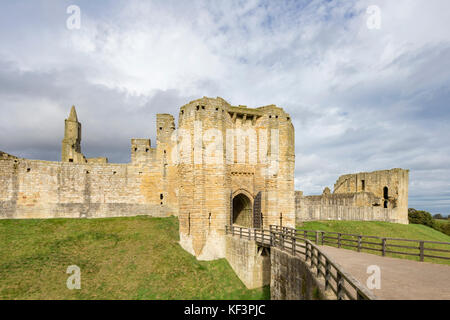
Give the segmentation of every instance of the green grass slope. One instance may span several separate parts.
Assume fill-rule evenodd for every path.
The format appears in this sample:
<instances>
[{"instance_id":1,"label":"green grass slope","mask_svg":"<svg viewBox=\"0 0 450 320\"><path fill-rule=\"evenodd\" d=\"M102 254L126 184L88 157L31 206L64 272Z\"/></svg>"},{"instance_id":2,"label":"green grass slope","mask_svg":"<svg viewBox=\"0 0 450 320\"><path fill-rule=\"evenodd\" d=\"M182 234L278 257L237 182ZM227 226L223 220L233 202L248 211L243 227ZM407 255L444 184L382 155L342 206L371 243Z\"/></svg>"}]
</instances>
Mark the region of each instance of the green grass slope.
<instances>
[{"instance_id":1,"label":"green grass slope","mask_svg":"<svg viewBox=\"0 0 450 320\"><path fill-rule=\"evenodd\" d=\"M178 243L178 218L164 218L133 217L133 218L27 220L0 220L0 299L268 299L270 295L268 289L247 290L235 274L225 259L210 262L200 261L182 249ZM81 270L81 290L68 290L65 284L69 276L66 272L69 265L77 265Z\"/></svg>"},{"instance_id":2,"label":"green grass slope","mask_svg":"<svg viewBox=\"0 0 450 320\"><path fill-rule=\"evenodd\" d=\"M446 242L450 242L450 236L429 227L423 225L413 224L406 225L386 222L364 221L313 221L309 222L305 222L297 229L316 230L362 235L419 240ZM450 260L427 258L424 261L448 264L450 264ZM395 254L387 254L392 257L405 258L419 261L418 257ZM424 247L435 248L440 248L450 250L449 245L429 244ZM391 241L392 244L407 245L413 245L402 241ZM418 253L419 251L415 249L401 249L407 252ZM380 246L365 244L365 246L379 249ZM371 250L364 250L362 251L377 254L382 254ZM438 254L450 257L450 253L440 253ZM344 248L349 249L356 250L356 249L344 245ZM398 248L391 248L388 250L398 251ZM342 238L352 239L356 238L346 237Z\"/></svg>"}]
</instances>

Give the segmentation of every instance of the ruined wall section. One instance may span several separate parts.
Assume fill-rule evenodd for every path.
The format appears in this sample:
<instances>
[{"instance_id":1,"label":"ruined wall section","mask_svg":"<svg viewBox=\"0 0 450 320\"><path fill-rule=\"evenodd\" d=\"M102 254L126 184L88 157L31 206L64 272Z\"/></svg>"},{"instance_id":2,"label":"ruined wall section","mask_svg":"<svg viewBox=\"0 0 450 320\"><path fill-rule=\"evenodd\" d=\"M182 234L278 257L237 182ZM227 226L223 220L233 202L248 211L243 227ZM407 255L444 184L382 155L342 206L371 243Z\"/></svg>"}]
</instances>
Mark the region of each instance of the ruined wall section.
<instances>
[{"instance_id":1,"label":"ruined wall section","mask_svg":"<svg viewBox=\"0 0 450 320\"><path fill-rule=\"evenodd\" d=\"M18 159L18 157L14 156L4 152L0 151L0 160L11 160Z\"/></svg>"},{"instance_id":2,"label":"ruined wall section","mask_svg":"<svg viewBox=\"0 0 450 320\"><path fill-rule=\"evenodd\" d=\"M408 223L408 196L409 170L399 169L392 169L365 173L351 174L340 176L335 185L335 189L333 194L325 192L321 195L317 196L303 196L301 192L296 193L296 214L298 222L304 221L321 220L349 220L372 221L383 221L406 224Z\"/></svg>"},{"instance_id":3,"label":"ruined wall section","mask_svg":"<svg viewBox=\"0 0 450 320\"><path fill-rule=\"evenodd\" d=\"M152 171L150 167L143 168L125 164L75 164L30 160L0 160L0 218L78 218L83 217L90 218L143 215L166 216L167 212L161 209L159 202L155 202L144 187L146 183L146 175L151 175Z\"/></svg>"},{"instance_id":4,"label":"ruined wall section","mask_svg":"<svg viewBox=\"0 0 450 320\"><path fill-rule=\"evenodd\" d=\"M395 169L344 175L337 180L334 186L334 193L347 193L370 192L379 198L388 200L388 207L392 208L397 207L407 207L408 197L409 170L406 170L397 168ZM385 188L387 188L387 198L385 198Z\"/></svg>"},{"instance_id":5,"label":"ruined wall section","mask_svg":"<svg viewBox=\"0 0 450 320\"><path fill-rule=\"evenodd\" d=\"M83 217L90 218L147 215L162 217L173 215L178 215L178 207L176 182L177 172L175 167L170 167L166 155L172 148L169 137L174 128L173 117L165 115L158 115L157 127L161 127L164 133L158 133L158 148L150 148L150 139L132 139L132 162L128 164L108 164L106 158L95 158L81 163L71 162L54 162L34 160L19 159L12 157L0 157L0 218L78 218ZM77 131L75 135L79 138L78 125L75 125ZM163 124L159 119L165 119Z\"/></svg>"}]
</instances>

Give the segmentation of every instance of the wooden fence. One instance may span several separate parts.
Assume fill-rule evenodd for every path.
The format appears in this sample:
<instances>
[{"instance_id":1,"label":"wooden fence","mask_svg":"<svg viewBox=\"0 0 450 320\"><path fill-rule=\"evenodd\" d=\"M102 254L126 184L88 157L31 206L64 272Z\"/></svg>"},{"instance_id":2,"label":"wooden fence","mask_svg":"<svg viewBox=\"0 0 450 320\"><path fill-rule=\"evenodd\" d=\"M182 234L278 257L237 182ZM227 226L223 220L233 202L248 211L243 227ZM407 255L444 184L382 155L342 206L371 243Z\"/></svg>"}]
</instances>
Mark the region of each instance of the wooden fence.
<instances>
[{"instance_id":1,"label":"wooden fence","mask_svg":"<svg viewBox=\"0 0 450 320\"><path fill-rule=\"evenodd\" d=\"M346 247L355 248L359 253L363 250L367 250L371 252L379 252L383 256L390 254L396 254L413 256L418 257L418 260L422 261L426 258L433 258L437 259L450 260L450 242L445 242L418 240L372 236L333 232L314 230L307 230L276 226L271 226L271 230L303 237L303 238L312 240L316 245L331 245L339 248Z\"/></svg>"},{"instance_id":2,"label":"wooden fence","mask_svg":"<svg viewBox=\"0 0 450 320\"><path fill-rule=\"evenodd\" d=\"M319 278L323 277L325 284L325 290L331 290L339 300L372 300L377 298L373 294L356 279L346 272L337 264L321 251L318 246L308 239L299 237L293 230L281 230L271 225L270 230L262 229L255 229L236 226L225 226L226 233L232 235L249 240L254 240L259 244L264 246L275 247L294 256L298 256L304 259L306 263L309 263L313 273Z\"/></svg>"}]
</instances>

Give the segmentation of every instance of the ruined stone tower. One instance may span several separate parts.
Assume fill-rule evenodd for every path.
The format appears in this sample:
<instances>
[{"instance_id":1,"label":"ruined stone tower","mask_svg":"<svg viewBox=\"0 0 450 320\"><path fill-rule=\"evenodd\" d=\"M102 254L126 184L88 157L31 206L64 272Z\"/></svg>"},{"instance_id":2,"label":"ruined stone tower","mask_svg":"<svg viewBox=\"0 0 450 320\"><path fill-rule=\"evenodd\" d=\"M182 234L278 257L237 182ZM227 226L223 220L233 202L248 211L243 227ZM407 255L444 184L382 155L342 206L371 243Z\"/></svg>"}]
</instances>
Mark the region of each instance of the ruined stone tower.
<instances>
[{"instance_id":1,"label":"ruined stone tower","mask_svg":"<svg viewBox=\"0 0 450 320\"><path fill-rule=\"evenodd\" d=\"M200 259L212 259L224 257L225 251L224 226L233 224L248 227L268 227L272 224L295 227L294 186L294 165L295 160L294 141L294 129L289 115L280 108L273 105L253 109L242 106L232 106L222 98L203 98L187 104L180 109L178 134L179 160L178 168L179 186L180 245Z\"/></svg>"},{"instance_id":2,"label":"ruined stone tower","mask_svg":"<svg viewBox=\"0 0 450 320\"><path fill-rule=\"evenodd\" d=\"M371 172L364 172L353 174L347 174L339 177L334 186L334 190L333 194L328 187L321 195L305 196L300 192L296 192L296 209L298 221L323 220L351 220L384 221L407 224L408 222L408 198L409 170L396 168L389 170L382 170Z\"/></svg>"},{"instance_id":3,"label":"ruined stone tower","mask_svg":"<svg viewBox=\"0 0 450 320\"><path fill-rule=\"evenodd\" d=\"M78 120L76 111L75 106L72 106L69 116L65 121L65 125L64 138L62 142L62 162L86 163L86 160L84 156L81 152L81 124Z\"/></svg>"}]
</instances>

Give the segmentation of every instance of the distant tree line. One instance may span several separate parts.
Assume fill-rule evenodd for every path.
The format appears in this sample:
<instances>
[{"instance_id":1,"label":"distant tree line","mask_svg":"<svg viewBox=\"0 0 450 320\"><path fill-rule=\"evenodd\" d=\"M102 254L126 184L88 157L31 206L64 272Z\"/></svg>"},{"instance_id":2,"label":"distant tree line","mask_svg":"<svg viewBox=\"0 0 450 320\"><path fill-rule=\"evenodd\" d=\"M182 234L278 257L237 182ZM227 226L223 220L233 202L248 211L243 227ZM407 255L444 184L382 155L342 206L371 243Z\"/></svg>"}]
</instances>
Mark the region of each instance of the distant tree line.
<instances>
[{"instance_id":1,"label":"distant tree line","mask_svg":"<svg viewBox=\"0 0 450 320\"><path fill-rule=\"evenodd\" d=\"M446 219L440 214L435 214L433 217L428 211L417 210L413 208L408 208L408 215L409 223L414 224L421 224L432 228L436 230L444 233L450 236L450 216L447 218L448 222L444 223L437 223L434 219Z\"/></svg>"}]
</instances>

